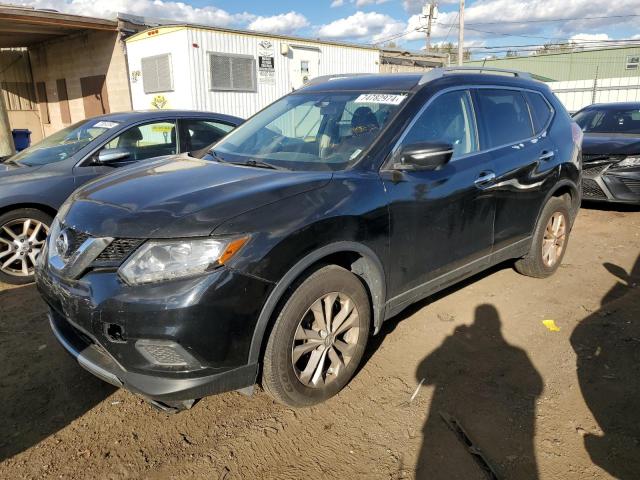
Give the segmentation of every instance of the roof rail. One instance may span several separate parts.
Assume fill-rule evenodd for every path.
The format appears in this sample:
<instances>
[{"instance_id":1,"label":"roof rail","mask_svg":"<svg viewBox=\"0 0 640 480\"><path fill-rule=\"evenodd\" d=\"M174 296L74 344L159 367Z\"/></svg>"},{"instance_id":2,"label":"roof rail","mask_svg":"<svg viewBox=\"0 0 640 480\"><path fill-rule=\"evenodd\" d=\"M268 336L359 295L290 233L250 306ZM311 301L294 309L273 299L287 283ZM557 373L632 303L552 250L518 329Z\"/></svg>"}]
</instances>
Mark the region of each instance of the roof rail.
<instances>
[{"instance_id":1,"label":"roof rail","mask_svg":"<svg viewBox=\"0 0 640 480\"><path fill-rule=\"evenodd\" d=\"M303 85L306 86L313 85L319 83L323 83L323 82L337 79L342 78L358 76L367 75L367 73L347 73L343 74L336 74L324 75L312 78L307 82Z\"/></svg>"},{"instance_id":2,"label":"roof rail","mask_svg":"<svg viewBox=\"0 0 640 480\"><path fill-rule=\"evenodd\" d=\"M477 66L452 66L450 67L442 67L431 70L423 75L419 82L420 85L424 84L451 73L462 72L476 72L481 73L485 72L492 73L503 73L512 74L514 77L531 79L530 73L516 70Z\"/></svg>"}]
</instances>

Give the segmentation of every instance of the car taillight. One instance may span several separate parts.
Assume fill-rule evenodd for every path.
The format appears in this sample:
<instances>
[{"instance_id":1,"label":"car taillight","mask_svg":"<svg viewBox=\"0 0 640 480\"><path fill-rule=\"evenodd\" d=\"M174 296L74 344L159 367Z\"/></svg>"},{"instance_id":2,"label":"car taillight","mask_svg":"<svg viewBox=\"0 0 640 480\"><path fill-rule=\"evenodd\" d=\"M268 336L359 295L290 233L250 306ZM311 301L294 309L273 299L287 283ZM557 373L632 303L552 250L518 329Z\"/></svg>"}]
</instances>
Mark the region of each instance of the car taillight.
<instances>
[{"instance_id":1,"label":"car taillight","mask_svg":"<svg viewBox=\"0 0 640 480\"><path fill-rule=\"evenodd\" d=\"M577 145L581 145L583 137L583 133L581 129L576 122L572 122L571 125L573 142Z\"/></svg>"}]
</instances>

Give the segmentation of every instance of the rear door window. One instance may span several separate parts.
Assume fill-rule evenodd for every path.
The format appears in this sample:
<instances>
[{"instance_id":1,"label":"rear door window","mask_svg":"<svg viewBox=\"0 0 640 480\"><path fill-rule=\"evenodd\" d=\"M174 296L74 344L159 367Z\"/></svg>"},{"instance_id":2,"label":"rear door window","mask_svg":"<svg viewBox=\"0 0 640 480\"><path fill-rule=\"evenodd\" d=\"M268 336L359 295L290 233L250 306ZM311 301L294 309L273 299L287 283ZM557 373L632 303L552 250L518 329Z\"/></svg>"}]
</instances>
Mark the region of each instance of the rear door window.
<instances>
[{"instance_id":1,"label":"rear door window","mask_svg":"<svg viewBox=\"0 0 640 480\"><path fill-rule=\"evenodd\" d=\"M217 141L234 128L233 126L217 121L210 119L185 119L179 121L181 125L180 134L182 152L190 152L203 149Z\"/></svg>"},{"instance_id":2,"label":"rear door window","mask_svg":"<svg viewBox=\"0 0 640 480\"><path fill-rule=\"evenodd\" d=\"M480 112L480 120L484 133L483 149L493 148L518 142L533 136L534 132L528 107L524 97L520 91L503 89L477 89L477 96Z\"/></svg>"},{"instance_id":3,"label":"rear door window","mask_svg":"<svg viewBox=\"0 0 640 480\"><path fill-rule=\"evenodd\" d=\"M525 92L525 95L530 108L531 115L535 131L536 134L540 133L545 127L553 114L553 110L541 94L532 92Z\"/></svg>"}]
</instances>

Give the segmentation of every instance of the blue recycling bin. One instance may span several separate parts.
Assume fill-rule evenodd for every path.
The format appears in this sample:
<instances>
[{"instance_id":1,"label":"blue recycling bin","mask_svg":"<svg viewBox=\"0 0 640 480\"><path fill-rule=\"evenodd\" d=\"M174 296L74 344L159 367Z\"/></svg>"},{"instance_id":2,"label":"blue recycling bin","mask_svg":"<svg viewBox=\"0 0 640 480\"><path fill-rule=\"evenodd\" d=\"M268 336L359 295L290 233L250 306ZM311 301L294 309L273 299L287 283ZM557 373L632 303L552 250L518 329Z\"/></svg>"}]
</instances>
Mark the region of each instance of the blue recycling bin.
<instances>
[{"instance_id":1,"label":"blue recycling bin","mask_svg":"<svg viewBox=\"0 0 640 480\"><path fill-rule=\"evenodd\" d=\"M31 138L30 137L32 132L27 129L12 129L12 135L15 147L18 152L25 149L29 147L31 142Z\"/></svg>"}]
</instances>

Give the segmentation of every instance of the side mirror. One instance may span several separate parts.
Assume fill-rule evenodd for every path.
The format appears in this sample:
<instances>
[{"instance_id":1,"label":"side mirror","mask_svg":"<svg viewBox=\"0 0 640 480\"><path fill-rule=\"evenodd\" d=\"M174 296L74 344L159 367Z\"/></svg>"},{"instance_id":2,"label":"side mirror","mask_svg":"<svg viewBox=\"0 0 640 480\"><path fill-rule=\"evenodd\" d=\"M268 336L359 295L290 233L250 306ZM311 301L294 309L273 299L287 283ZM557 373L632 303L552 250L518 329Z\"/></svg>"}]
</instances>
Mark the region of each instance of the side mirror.
<instances>
[{"instance_id":1,"label":"side mirror","mask_svg":"<svg viewBox=\"0 0 640 480\"><path fill-rule=\"evenodd\" d=\"M426 143L417 143L404 146L396 156L397 160L394 163L393 167L398 170L435 170L443 166L451 159L454 150L452 144L424 142Z\"/></svg>"},{"instance_id":2,"label":"side mirror","mask_svg":"<svg viewBox=\"0 0 640 480\"><path fill-rule=\"evenodd\" d=\"M101 150L98 154L97 158L97 162L101 164L106 164L128 159L130 158L131 152L124 148L116 148L112 149L107 149Z\"/></svg>"}]
</instances>

